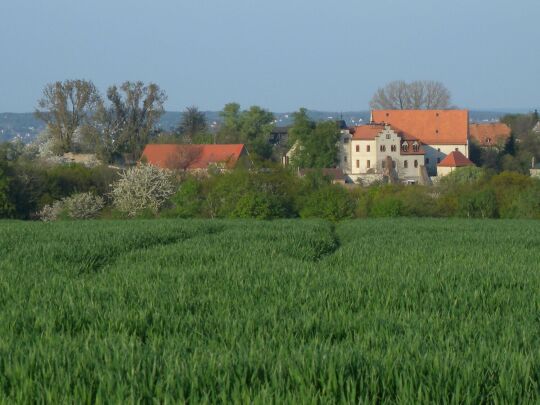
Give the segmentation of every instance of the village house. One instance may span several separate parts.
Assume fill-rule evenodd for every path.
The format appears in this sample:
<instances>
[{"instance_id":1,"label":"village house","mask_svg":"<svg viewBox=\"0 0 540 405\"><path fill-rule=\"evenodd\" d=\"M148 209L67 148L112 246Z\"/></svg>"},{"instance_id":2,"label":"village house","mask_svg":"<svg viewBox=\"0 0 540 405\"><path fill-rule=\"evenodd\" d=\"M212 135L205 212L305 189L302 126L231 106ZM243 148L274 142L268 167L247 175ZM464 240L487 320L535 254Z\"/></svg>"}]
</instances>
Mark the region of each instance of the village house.
<instances>
[{"instance_id":1,"label":"village house","mask_svg":"<svg viewBox=\"0 0 540 405\"><path fill-rule=\"evenodd\" d=\"M429 177L438 175L438 166L446 156L453 152L459 152L468 158L468 110L372 110L370 124L354 127L347 133L342 134L340 145L340 167L352 182L367 183L387 177L395 181L410 183L416 182L429 184ZM445 168L440 173L446 173Z\"/></svg>"},{"instance_id":2,"label":"village house","mask_svg":"<svg viewBox=\"0 0 540 405\"><path fill-rule=\"evenodd\" d=\"M247 156L247 150L243 144L149 144L145 148L142 154L141 161L161 168L174 170L197 171L207 171L208 169L229 170L235 168L243 158Z\"/></svg>"},{"instance_id":3,"label":"village house","mask_svg":"<svg viewBox=\"0 0 540 405\"><path fill-rule=\"evenodd\" d=\"M461 167L474 166L474 164L466 157L462 153L458 151L453 151L444 158L438 165L438 175L443 176L448 174Z\"/></svg>"},{"instance_id":4,"label":"village house","mask_svg":"<svg viewBox=\"0 0 540 405\"><path fill-rule=\"evenodd\" d=\"M503 123L471 123L469 126L470 139L474 140L482 147L489 148L493 147L499 149L503 149L511 134L511 130L509 126Z\"/></svg>"}]
</instances>

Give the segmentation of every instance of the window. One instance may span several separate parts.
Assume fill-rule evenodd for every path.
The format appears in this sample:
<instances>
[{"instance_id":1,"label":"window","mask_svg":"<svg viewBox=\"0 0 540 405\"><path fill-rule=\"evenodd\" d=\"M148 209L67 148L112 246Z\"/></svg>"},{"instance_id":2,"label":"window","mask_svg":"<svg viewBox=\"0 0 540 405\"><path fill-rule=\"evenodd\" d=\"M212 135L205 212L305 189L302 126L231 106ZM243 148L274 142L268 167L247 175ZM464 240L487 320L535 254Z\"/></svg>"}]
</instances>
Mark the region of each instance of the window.
<instances>
[{"instance_id":1,"label":"window","mask_svg":"<svg viewBox=\"0 0 540 405\"><path fill-rule=\"evenodd\" d=\"M402 150L405 152L409 151L408 150L408 143L404 142L403 142L402 146Z\"/></svg>"},{"instance_id":2,"label":"window","mask_svg":"<svg viewBox=\"0 0 540 405\"><path fill-rule=\"evenodd\" d=\"M417 168L418 166L418 161L416 160L414 160L414 167Z\"/></svg>"},{"instance_id":3,"label":"window","mask_svg":"<svg viewBox=\"0 0 540 405\"><path fill-rule=\"evenodd\" d=\"M486 138L486 143L489 143L487 144L491 143L491 138Z\"/></svg>"},{"instance_id":4,"label":"window","mask_svg":"<svg viewBox=\"0 0 540 405\"><path fill-rule=\"evenodd\" d=\"M356 145L356 152L359 152L360 150L360 146L358 145Z\"/></svg>"},{"instance_id":5,"label":"window","mask_svg":"<svg viewBox=\"0 0 540 405\"><path fill-rule=\"evenodd\" d=\"M436 131L435 129L435 133L438 134L439 132L438 128Z\"/></svg>"},{"instance_id":6,"label":"window","mask_svg":"<svg viewBox=\"0 0 540 405\"><path fill-rule=\"evenodd\" d=\"M358 160L356 160L356 168L359 168L360 166L360 161Z\"/></svg>"},{"instance_id":7,"label":"window","mask_svg":"<svg viewBox=\"0 0 540 405\"><path fill-rule=\"evenodd\" d=\"M386 139L390 139L390 135L388 132L386 135Z\"/></svg>"},{"instance_id":8,"label":"window","mask_svg":"<svg viewBox=\"0 0 540 405\"><path fill-rule=\"evenodd\" d=\"M344 156L343 159L344 162L347 162L347 156Z\"/></svg>"},{"instance_id":9,"label":"window","mask_svg":"<svg viewBox=\"0 0 540 405\"><path fill-rule=\"evenodd\" d=\"M419 144L415 141L413 144L413 150L414 152L418 152L419 150Z\"/></svg>"},{"instance_id":10,"label":"window","mask_svg":"<svg viewBox=\"0 0 540 405\"><path fill-rule=\"evenodd\" d=\"M391 151L394 152L396 151L396 145L391 145Z\"/></svg>"},{"instance_id":11,"label":"window","mask_svg":"<svg viewBox=\"0 0 540 405\"><path fill-rule=\"evenodd\" d=\"M437 159L437 163L440 163L441 160L439 156Z\"/></svg>"},{"instance_id":12,"label":"window","mask_svg":"<svg viewBox=\"0 0 540 405\"><path fill-rule=\"evenodd\" d=\"M425 158L425 164L428 165L429 163L429 158Z\"/></svg>"},{"instance_id":13,"label":"window","mask_svg":"<svg viewBox=\"0 0 540 405\"><path fill-rule=\"evenodd\" d=\"M441 149L439 148L436 150L439 152L441 152Z\"/></svg>"},{"instance_id":14,"label":"window","mask_svg":"<svg viewBox=\"0 0 540 405\"><path fill-rule=\"evenodd\" d=\"M343 142L344 144L348 143L349 139L347 138L343 138Z\"/></svg>"},{"instance_id":15,"label":"window","mask_svg":"<svg viewBox=\"0 0 540 405\"><path fill-rule=\"evenodd\" d=\"M370 145L367 145L366 150L368 152L370 152Z\"/></svg>"},{"instance_id":16,"label":"window","mask_svg":"<svg viewBox=\"0 0 540 405\"><path fill-rule=\"evenodd\" d=\"M456 146L455 151L459 151L459 147L458 149Z\"/></svg>"},{"instance_id":17,"label":"window","mask_svg":"<svg viewBox=\"0 0 540 405\"><path fill-rule=\"evenodd\" d=\"M408 168L408 162L406 159L404 162L404 168Z\"/></svg>"},{"instance_id":18,"label":"window","mask_svg":"<svg viewBox=\"0 0 540 405\"><path fill-rule=\"evenodd\" d=\"M381 145L380 147L380 151L383 152L387 151L386 150L386 146L385 145Z\"/></svg>"},{"instance_id":19,"label":"window","mask_svg":"<svg viewBox=\"0 0 540 405\"><path fill-rule=\"evenodd\" d=\"M369 170L370 167L370 160L367 160L367 161L366 165Z\"/></svg>"}]
</instances>

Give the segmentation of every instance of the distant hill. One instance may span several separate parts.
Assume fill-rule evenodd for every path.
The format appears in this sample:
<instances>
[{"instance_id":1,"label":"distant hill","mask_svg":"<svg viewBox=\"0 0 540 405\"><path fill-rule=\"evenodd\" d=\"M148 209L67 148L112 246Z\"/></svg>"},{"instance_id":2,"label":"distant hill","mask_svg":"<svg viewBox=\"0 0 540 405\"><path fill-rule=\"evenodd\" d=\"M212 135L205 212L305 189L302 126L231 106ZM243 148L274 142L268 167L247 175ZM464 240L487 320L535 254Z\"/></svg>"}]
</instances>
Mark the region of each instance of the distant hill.
<instances>
[{"instance_id":1,"label":"distant hill","mask_svg":"<svg viewBox=\"0 0 540 405\"><path fill-rule=\"evenodd\" d=\"M44 128L43 123L35 118L33 113L0 113L0 142L12 140L18 138L28 143L33 141ZM348 125L359 125L369 121L370 111L333 112L317 111L309 111L309 116L316 121L344 119ZM496 121L507 112L501 110L495 111L476 111L470 110L470 119L475 122L490 121ZM159 127L165 130L171 130L178 126L182 113L169 111L164 114L160 120ZM292 113L274 113L277 126L286 126L292 124ZM205 111L208 123L215 127L220 121L219 111ZM508 112L516 112L509 109Z\"/></svg>"}]
</instances>

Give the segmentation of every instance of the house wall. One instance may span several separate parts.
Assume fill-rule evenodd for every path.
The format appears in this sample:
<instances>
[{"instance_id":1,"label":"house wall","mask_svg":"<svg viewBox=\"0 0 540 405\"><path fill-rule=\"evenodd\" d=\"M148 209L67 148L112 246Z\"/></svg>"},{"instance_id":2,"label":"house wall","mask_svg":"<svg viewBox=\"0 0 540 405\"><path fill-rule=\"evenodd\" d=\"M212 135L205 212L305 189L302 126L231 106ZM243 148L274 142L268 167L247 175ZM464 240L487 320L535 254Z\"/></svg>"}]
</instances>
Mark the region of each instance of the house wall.
<instances>
[{"instance_id":1,"label":"house wall","mask_svg":"<svg viewBox=\"0 0 540 405\"><path fill-rule=\"evenodd\" d=\"M350 174L357 175L361 174L366 173L371 169L376 170L377 159L376 148L376 142L373 140L353 140L350 147L351 165L351 169ZM367 163L369 159L370 163L370 167L368 169ZM360 151L356 152L356 149L357 145ZM367 150L369 145L370 151L368 152ZM357 162L358 160L359 167L357 167Z\"/></svg>"},{"instance_id":2,"label":"house wall","mask_svg":"<svg viewBox=\"0 0 540 405\"><path fill-rule=\"evenodd\" d=\"M455 170L457 168L455 167L438 167L437 170L437 176L445 176L449 174Z\"/></svg>"}]
</instances>

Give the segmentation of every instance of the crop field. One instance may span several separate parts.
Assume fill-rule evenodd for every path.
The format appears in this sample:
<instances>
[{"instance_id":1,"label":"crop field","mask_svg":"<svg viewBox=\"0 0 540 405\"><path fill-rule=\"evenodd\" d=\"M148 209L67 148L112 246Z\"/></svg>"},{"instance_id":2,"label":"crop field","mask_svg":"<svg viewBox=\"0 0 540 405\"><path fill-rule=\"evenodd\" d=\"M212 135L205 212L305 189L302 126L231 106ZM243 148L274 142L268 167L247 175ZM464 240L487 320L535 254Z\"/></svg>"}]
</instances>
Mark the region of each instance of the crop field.
<instances>
[{"instance_id":1,"label":"crop field","mask_svg":"<svg viewBox=\"0 0 540 405\"><path fill-rule=\"evenodd\" d=\"M0 403L183 403L531 403L540 401L540 221L380 219L344 222L336 225L321 221L282 220L278 221L147 220L39 223L0 221Z\"/></svg>"}]
</instances>

